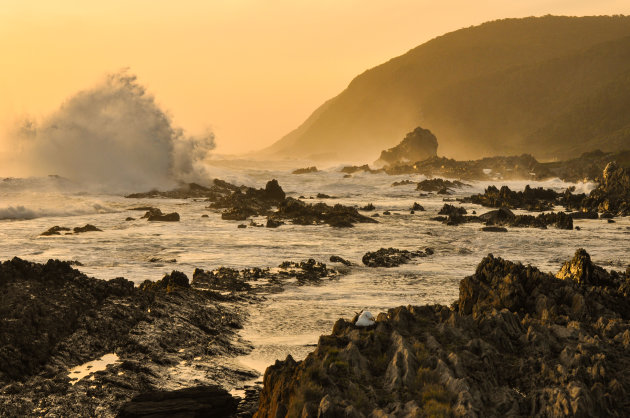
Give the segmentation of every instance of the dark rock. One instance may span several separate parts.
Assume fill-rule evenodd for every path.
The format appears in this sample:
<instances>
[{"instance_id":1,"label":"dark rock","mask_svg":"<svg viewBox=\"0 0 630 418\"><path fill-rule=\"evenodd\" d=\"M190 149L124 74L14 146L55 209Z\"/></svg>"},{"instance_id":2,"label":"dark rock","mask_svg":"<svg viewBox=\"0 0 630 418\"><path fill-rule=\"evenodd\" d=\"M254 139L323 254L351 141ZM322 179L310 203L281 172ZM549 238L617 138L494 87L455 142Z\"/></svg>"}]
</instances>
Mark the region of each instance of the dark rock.
<instances>
[{"instance_id":1,"label":"dark rock","mask_svg":"<svg viewBox=\"0 0 630 418\"><path fill-rule=\"evenodd\" d=\"M425 211L424 207L418 203L416 202L414 202L412 208L409 210L416 211Z\"/></svg>"},{"instance_id":2,"label":"dark rock","mask_svg":"<svg viewBox=\"0 0 630 418\"><path fill-rule=\"evenodd\" d=\"M358 166L346 166L341 169L341 172L349 175L358 172L367 172L373 174L382 172L385 170L379 169L375 170L371 169L366 163L366 165Z\"/></svg>"},{"instance_id":3,"label":"dark rock","mask_svg":"<svg viewBox=\"0 0 630 418\"><path fill-rule=\"evenodd\" d=\"M438 192L438 194L447 194L451 189L460 188L468 185L458 181L451 181L440 178L433 178L424 180L418 183L416 189L420 191L433 192Z\"/></svg>"},{"instance_id":4,"label":"dark rock","mask_svg":"<svg viewBox=\"0 0 630 418\"><path fill-rule=\"evenodd\" d=\"M178 213L176 212L172 212L174 213L162 214L153 214L148 216L147 220L151 222L176 222L180 221L180 217Z\"/></svg>"},{"instance_id":5,"label":"dark rock","mask_svg":"<svg viewBox=\"0 0 630 418\"><path fill-rule=\"evenodd\" d=\"M196 269L193 274L192 285L196 287L207 288L214 290L247 291L251 289L251 285L246 282L246 274L234 269L222 267L212 271L205 271L200 269Z\"/></svg>"},{"instance_id":6,"label":"dark rock","mask_svg":"<svg viewBox=\"0 0 630 418\"><path fill-rule=\"evenodd\" d=\"M370 203L365 206L361 208L360 209L360 210L365 211L373 211L375 210L375 206L371 203Z\"/></svg>"},{"instance_id":7,"label":"dark rock","mask_svg":"<svg viewBox=\"0 0 630 418\"><path fill-rule=\"evenodd\" d=\"M117 416L121 418L164 417L176 416L181 417L231 417L236 413L238 402L225 390L218 386L197 386L171 391L154 391L141 394L136 396L124 405Z\"/></svg>"},{"instance_id":8,"label":"dark rock","mask_svg":"<svg viewBox=\"0 0 630 418\"><path fill-rule=\"evenodd\" d=\"M438 305L397 307L378 315L375 324L368 329L354 326L358 315L351 321L340 319L333 326L332 334L321 336L316 349L302 361L297 362L290 357L267 368L256 417L285 416L332 413L345 416L487 416L627 416L630 410L625 396L630 389L630 377L626 372L630 364L627 348L630 344L630 276L601 269L592 264L587 253L580 249L571 261L565 264L557 278L535 268L489 256L483 259L474 274L461 280L459 298L451 307Z\"/></svg>"},{"instance_id":9,"label":"dark rock","mask_svg":"<svg viewBox=\"0 0 630 418\"><path fill-rule=\"evenodd\" d=\"M278 183L278 181L274 179L266 183L265 190L266 194L266 198L270 200L279 201L283 200L286 196L285 193Z\"/></svg>"},{"instance_id":10,"label":"dark rock","mask_svg":"<svg viewBox=\"0 0 630 418\"><path fill-rule=\"evenodd\" d=\"M461 207L456 207L452 205L448 204L444 204L443 206L438 213L440 215L445 215L453 217L456 217L467 214L467 212L465 208Z\"/></svg>"},{"instance_id":11,"label":"dark rock","mask_svg":"<svg viewBox=\"0 0 630 418\"><path fill-rule=\"evenodd\" d=\"M379 159L383 164L395 165L400 163L404 163L424 160L437 155L437 151L438 143L436 138L429 130L419 127L407 134L403 140L396 146L382 152Z\"/></svg>"},{"instance_id":12,"label":"dark rock","mask_svg":"<svg viewBox=\"0 0 630 418\"><path fill-rule=\"evenodd\" d=\"M284 224L284 222L276 220L272 218L268 217L267 219L266 226L268 228L276 228Z\"/></svg>"},{"instance_id":13,"label":"dark rock","mask_svg":"<svg viewBox=\"0 0 630 418\"><path fill-rule=\"evenodd\" d=\"M204 214L200 216L203 218L207 218L210 216L208 214Z\"/></svg>"},{"instance_id":14,"label":"dark rock","mask_svg":"<svg viewBox=\"0 0 630 418\"><path fill-rule=\"evenodd\" d=\"M147 291L156 291L163 290L167 292L177 291L180 288L189 288L190 286L188 277L184 273L174 270L173 270L171 274L167 274L160 280L154 282L146 281L139 286L140 290Z\"/></svg>"},{"instance_id":15,"label":"dark rock","mask_svg":"<svg viewBox=\"0 0 630 418\"><path fill-rule=\"evenodd\" d=\"M80 227L76 227L72 229L75 234L87 232L95 232L97 231L102 232L102 230L93 225L89 224L84 225L86 226Z\"/></svg>"},{"instance_id":16,"label":"dark rock","mask_svg":"<svg viewBox=\"0 0 630 418\"><path fill-rule=\"evenodd\" d=\"M366 253L362 258L362 262L369 267L396 267L409 262L414 258L427 256L434 253L429 248L427 252L417 251L400 250L395 248L382 248L377 251Z\"/></svg>"},{"instance_id":17,"label":"dark rock","mask_svg":"<svg viewBox=\"0 0 630 418\"><path fill-rule=\"evenodd\" d=\"M132 217L128 217L124 220L127 221L132 221L136 219Z\"/></svg>"},{"instance_id":18,"label":"dark rock","mask_svg":"<svg viewBox=\"0 0 630 418\"><path fill-rule=\"evenodd\" d=\"M292 174L302 174L315 173L319 171L316 166L314 166L310 167L297 169L292 172Z\"/></svg>"},{"instance_id":19,"label":"dark rock","mask_svg":"<svg viewBox=\"0 0 630 418\"><path fill-rule=\"evenodd\" d=\"M45 231L39 235L43 236L60 235L62 231L70 231L70 228L57 226L54 226Z\"/></svg>"},{"instance_id":20,"label":"dark rock","mask_svg":"<svg viewBox=\"0 0 630 418\"><path fill-rule=\"evenodd\" d=\"M416 183L411 180L406 179L401 181L392 183L392 185L390 186L394 187L408 185L414 184Z\"/></svg>"},{"instance_id":21,"label":"dark rock","mask_svg":"<svg viewBox=\"0 0 630 418\"><path fill-rule=\"evenodd\" d=\"M290 219L293 224L306 225L312 225L324 223L338 227L349 227L356 223L375 223L376 221L363 215L359 214L356 208L337 204L333 206L328 205L322 202L314 204L308 204L296 199L290 198L286 198L283 202L278 205L278 210L270 218L278 220L281 219Z\"/></svg>"},{"instance_id":22,"label":"dark rock","mask_svg":"<svg viewBox=\"0 0 630 418\"><path fill-rule=\"evenodd\" d=\"M333 197L327 194L321 193L317 193L316 198L321 199L329 199L333 198Z\"/></svg>"},{"instance_id":23,"label":"dark rock","mask_svg":"<svg viewBox=\"0 0 630 418\"><path fill-rule=\"evenodd\" d=\"M351 262L339 256L334 255L330 257L330 262L334 262L343 264L347 266L351 266L352 264Z\"/></svg>"},{"instance_id":24,"label":"dark rock","mask_svg":"<svg viewBox=\"0 0 630 418\"><path fill-rule=\"evenodd\" d=\"M384 210L383 215L391 215L391 212L389 211L385 211Z\"/></svg>"},{"instance_id":25,"label":"dark rock","mask_svg":"<svg viewBox=\"0 0 630 418\"><path fill-rule=\"evenodd\" d=\"M239 224L237 227L237 228L242 229L247 228L247 225L243 224Z\"/></svg>"}]
</instances>

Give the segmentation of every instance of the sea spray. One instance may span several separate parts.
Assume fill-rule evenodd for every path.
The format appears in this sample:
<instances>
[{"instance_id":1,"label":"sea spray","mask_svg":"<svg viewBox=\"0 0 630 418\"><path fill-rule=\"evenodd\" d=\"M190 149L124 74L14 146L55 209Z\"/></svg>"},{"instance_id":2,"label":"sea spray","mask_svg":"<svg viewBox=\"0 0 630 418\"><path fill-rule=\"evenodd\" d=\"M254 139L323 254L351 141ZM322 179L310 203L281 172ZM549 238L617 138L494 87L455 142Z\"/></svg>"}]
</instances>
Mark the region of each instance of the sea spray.
<instances>
[{"instance_id":1,"label":"sea spray","mask_svg":"<svg viewBox=\"0 0 630 418\"><path fill-rule=\"evenodd\" d=\"M185 135L183 130L173 126L169 115L159 107L155 100L137 80L136 76L124 71L107 75L101 83L90 89L79 92L63 103L59 109L38 123L32 120L24 120L9 138L12 159L17 161L27 175L40 175L57 174L82 183L88 187L111 191L132 190L172 186L179 181L201 181L207 177L201 162L215 146L214 135L210 132L198 137Z\"/></svg>"}]
</instances>

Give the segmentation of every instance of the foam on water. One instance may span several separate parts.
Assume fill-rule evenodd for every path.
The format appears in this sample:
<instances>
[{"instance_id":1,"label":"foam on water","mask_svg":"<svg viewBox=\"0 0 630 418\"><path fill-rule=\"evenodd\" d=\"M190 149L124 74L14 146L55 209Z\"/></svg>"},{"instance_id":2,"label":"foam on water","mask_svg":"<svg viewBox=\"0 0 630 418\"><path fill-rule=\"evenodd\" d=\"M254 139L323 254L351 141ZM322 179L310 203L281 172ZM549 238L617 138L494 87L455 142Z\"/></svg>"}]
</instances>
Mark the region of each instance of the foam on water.
<instances>
[{"instance_id":1,"label":"foam on water","mask_svg":"<svg viewBox=\"0 0 630 418\"><path fill-rule=\"evenodd\" d=\"M514 228L503 234L481 233L478 223L451 227L430 220L443 205L443 196L433 195L421 197L414 184L392 187L393 182L408 179L419 182L424 176L357 173L348 179L336 170L293 176L289 165L271 171L272 164L259 163L243 168L245 163L216 161L206 170L214 176L235 183L259 187L275 177L289 196L314 196L319 192L333 196L327 203L363 206L371 202L380 214L379 224L359 224L349 229L335 229L325 225L315 226L284 225L278 229L256 228L236 229L239 222L222 220L219 211L206 210L207 202L163 199L128 199L118 196L52 190L44 191L8 191L0 186L0 208L24 206L15 213L43 207L39 218L19 220L0 220L0 260L16 256L33 261L44 262L50 258L77 260L84 264L80 269L87 274L103 279L123 276L139 284L146 279L156 280L175 268L191 276L195 268L212 269L222 266L238 268L253 267L274 267L286 260L298 261L310 258L326 262L332 254L355 262L351 274L314 286L289 285L284 292L268 296L265 302L254 308L241 334L257 347L242 363L263 372L266 366L290 354L299 359L311 351L319 335L330 332L333 323L340 317L350 319L363 308L375 314L398 305L436 303L449 304L457 298L459 280L473 272L481 259L489 253L554 272L580 247L586 248L595 262L606 268L621 269L630 261L627 255L630 248L630 221L624 217L612 225L600 220L574 220L581 231L550 229ZM436 254L393 269L368 268L361 265L362 254L383 247L394 247L411 250L433 247ZM556 179L544 182L470 182L471 186L456 191L452 198L482 191L490 184L505 185L520 191L527 183L534 187L548 187L560 191L572 185ZM165 212L178 211L182 221L175 223L151 223L139 218L144 213L128 209L143 205L157 206ZM103 232L44 237L39 234L54 225L74 227L88 223L98 226ZM424 205L426 212L408 213L414 201ZM575 185L578 191L588 191L594 185L583 183ZM467 209L483 213L488 209L466 203ZM177 259L177 263L150 262L153 257L163 260ZM386 210L393 212L389 217L381 214ZM93 208L96 202L104 210ZM78 207L86 210L72 213Z\"/></svg>"}]
</instances>

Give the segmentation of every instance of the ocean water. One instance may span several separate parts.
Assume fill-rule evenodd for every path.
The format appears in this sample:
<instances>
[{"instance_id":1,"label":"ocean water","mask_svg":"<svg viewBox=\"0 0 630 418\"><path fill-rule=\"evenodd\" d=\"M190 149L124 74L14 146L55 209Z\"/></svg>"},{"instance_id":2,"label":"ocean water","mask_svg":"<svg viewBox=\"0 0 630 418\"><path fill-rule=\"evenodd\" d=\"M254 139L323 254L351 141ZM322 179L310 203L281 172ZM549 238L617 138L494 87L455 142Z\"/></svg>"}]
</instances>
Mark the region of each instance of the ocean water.
<instances>
[{"instance_id":1,"label":"ocean water","mask_svg":"<svg viewBox=\"0 0 630 418\"><path fill-rule=\"evenodd\" d=\"M335 229L325 225L313 226L284 225L276 229L254 228L237 229L239 222L221 220L219 211L206 209L208 203L200 200L126 199L119 193L90 192L92 188L54 178L0 180L0 261L17 257L40 263L52 258L81 261L79 269L90 276L106 279L122 276L138 284L147 279L156 280L176 268L191 277L195 268L212 269L220 267L274 267L286 260L298 261L311 258L328 263L330 255L338 255L355 263L348 274L310 286L287 285L284 292L267 295L263 303L254 305L241 335L255 346L253 353L237 360L242 364L262 372L269 364L290 354L299 360L311 351L319 335L329 333L334 322L341 317L349 319L362 309L377 313L398 305L449 304L457 299L459 280L473 272L481 259L489 253L555 273L564 261L570 259L577 248L585 248L595 262L607 269L625 269L630 261L630 219L621 218L610 224L603 220L574 220L581 230L512 228L506 233L481 233L479 224L448 226L430 220L443 205L445 196L432 194L421 197L414 185L391 187L392 182L408 179L419 182L424 176L358 173L346 179L336 166L313 174L291 175L292 164L253 163L240 161L215 161L207 169L213 176L234 183L263 188L267 180L276 178L289 196L314 196L318 193L330 194L335 199L323 199L326 203L363 206L372 202L380 215L378 224L358 224L353 228ZM435 254L396 268L367 268L360 263L363 253L390 247L412 250L433 247ZM451 199L480 192L490 184L521 190L527 184L552 188L561 191L572 185L586 193L595 186L590 183L569 184L556 179L543 182L510 181L474 182L446 198ZM129 209L145 205L157 206L164 212L178 211L182 219L176 223L151 223L139 218L144 212ZM104 231L76 235L40 236L42 232L55 225L72 227L94 224ZM427 211L409 214L413 201L422 204ZM488 209L467 203L464 208L482 213ZM176 259L177 263L149 262L153 257L165 260ZM381 215L387 209L392 215Z\"/></svg>"}]
</instances>

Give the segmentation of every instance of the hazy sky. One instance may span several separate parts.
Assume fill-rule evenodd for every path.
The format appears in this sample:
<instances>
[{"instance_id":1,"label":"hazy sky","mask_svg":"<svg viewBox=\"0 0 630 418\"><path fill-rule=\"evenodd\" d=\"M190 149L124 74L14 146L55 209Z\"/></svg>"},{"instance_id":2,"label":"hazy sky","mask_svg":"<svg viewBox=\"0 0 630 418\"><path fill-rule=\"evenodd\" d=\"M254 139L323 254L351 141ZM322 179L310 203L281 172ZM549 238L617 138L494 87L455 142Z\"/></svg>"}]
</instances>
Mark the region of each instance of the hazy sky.
<instances>
[{"instance_id":1,"label":"hazy sky","mask_svg":"<svg viewBox=\"0 0 630 418\"><path fill-rule=\"evenodd\" d=\"M611 14L630 14L630 0L476 0L409 1L403 0L118 0L99 1L69 0L0 0L0 124L7 126L16 118L27 115L41 117L54 110L69 96L100 81L106 73L128 66L173 118L176 124L194 134L210 126L217 135L218 151L229 153L255 149L268 145L298 125L321 103L339 93L358 74L443 33L500 18L552 14L575 15Z\"/></svg>"}]
</instances>

